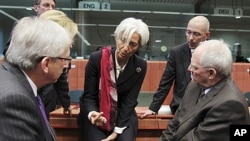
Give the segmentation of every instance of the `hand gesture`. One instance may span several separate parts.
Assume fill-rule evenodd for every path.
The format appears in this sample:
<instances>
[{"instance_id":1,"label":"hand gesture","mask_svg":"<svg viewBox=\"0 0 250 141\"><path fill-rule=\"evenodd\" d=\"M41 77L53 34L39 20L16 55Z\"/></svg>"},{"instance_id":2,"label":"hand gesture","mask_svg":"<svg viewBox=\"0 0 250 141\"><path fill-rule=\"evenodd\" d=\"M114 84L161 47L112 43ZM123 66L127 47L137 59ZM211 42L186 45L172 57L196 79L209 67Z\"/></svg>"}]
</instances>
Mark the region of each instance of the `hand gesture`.
<instances>
[{"instance_id":1,"label":"hand gesture","mask_svg":"<svg viewBox=\"0 0 250 141\"><path fill-rule=\"evenodd\" d=\"M103 115L103 112L93 112L91 115L90 119L92 124L96 125L97 126L101 126L107 122L105 121L107 121L105 117L101 116Z\"/></svg>"}]
</instances>

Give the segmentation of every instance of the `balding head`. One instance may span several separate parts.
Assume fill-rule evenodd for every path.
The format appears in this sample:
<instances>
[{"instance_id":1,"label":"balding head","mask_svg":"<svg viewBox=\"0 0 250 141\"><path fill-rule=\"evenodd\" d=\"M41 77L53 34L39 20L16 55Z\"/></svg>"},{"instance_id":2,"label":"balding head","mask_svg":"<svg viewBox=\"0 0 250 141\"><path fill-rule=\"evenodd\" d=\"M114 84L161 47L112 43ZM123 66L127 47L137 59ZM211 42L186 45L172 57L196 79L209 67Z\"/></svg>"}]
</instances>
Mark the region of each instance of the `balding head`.
<instances>
[{"instance_id":1,"label":"balding head","mask_svg":"<svg viewBox=\"0 0 250 141\"><path fill-rule=\"evenodd\" d=\"M207 18L203 16L198 16L194 17L189 21L188 26L191 25L199 25L203 31L201 32L209 32L210 24Z\"/></svg>"}]
</instances>

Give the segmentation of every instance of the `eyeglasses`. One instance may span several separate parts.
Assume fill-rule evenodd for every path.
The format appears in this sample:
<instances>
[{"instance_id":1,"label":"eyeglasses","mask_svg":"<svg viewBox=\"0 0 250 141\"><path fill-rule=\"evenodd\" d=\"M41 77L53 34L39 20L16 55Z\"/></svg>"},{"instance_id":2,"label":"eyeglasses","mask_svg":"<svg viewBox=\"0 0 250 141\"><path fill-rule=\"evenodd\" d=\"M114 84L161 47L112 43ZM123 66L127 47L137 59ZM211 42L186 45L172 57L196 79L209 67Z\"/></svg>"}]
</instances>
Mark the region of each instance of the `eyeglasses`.
<instances>
[{"instance_id":1,"label":"eyeglasses","mask_svg":"<svg viewBox=\"0 0 250 141\"><path fill-rule=\"evenodd\" d=\"M67 63L67 64L71 62L72 58L71 57L67 58L61 57L53 57L51 58L60 59Z\"/></svg>"},{"instance_id":2,"label":"eyeglasses","mask_svg":"<svg viewBox=\"0 0 250 141\"><path fill-rule=\"evenodd\" d=\"M191 35L196 38L198 38L202 36L204 34L202 34L198 32L193 32L189 30L186 31L186 36L191 36Z\"/></svg>"},{"instance_id":3,"label":"eyeglasses","mask_svg":"<svg viewBox=\"0 0 250 141\"><path fill-rule=\"evenodd\" d=\"M59 59L64 61L65 63L69 64L71 62L72 58L70 57L66 58L62 57L50 57L51 58L55 59ZM48 57L50 56L42 56L37 60L40 61L45 57Z\"/></svg>"}]
</instances>

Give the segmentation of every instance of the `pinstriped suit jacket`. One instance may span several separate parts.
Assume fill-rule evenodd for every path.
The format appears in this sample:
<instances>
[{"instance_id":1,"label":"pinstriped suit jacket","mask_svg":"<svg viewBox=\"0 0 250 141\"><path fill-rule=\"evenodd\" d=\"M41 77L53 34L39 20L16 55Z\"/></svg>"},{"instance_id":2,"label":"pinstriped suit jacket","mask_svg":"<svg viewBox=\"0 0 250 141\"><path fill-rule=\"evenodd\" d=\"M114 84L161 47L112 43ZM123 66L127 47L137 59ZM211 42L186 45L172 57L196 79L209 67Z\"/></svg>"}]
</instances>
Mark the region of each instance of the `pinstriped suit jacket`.
<instances>
[{"instance_id":1,"label":"pinstriped suit jacket","mask_svg":"<svg viewBox=\"0 0 250 141\"><path fill-rule=\"evenodd\" d=\"M28 81L25 76L19 68L12 65L4 61L0 68L0 109L1 107L0 114L0 140L3 141L52 141L56 140L54 135L49 132L44 122L37 102L31 87Z\"/></svg>"}]
</instances>

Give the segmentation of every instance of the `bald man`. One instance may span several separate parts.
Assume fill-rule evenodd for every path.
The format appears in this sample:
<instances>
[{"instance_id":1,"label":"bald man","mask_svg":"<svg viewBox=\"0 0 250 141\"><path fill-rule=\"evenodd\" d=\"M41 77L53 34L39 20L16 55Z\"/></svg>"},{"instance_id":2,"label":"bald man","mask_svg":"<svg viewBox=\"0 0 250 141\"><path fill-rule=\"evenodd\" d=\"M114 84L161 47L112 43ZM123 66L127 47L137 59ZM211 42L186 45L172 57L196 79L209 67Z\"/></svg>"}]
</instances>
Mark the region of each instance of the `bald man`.
<instances>
[{"instance_id":1,"label":"bald man","mask_svg":"<svg viewBox=\"0 0 250 141\"><path fill-rule=\"evenodd\" d=\"M174 114L178 107L181 101L185 91L186 87L190 81L191 79L191 74L188 70L188 67L190 63L191 57L191 55L193 51L199 44L199 43L204 41L208 39L210 35L210 31L209 30L210 24L207 18L203 16L196 16L189 20L186 30L186 36L187 42L183 44L177 46L170 49L167 61L166 68L164 72L158 88L156 92L153 97L153 100L150 105L148 109L149 110L144 111L140 118L143 118L147 116L147 115L156 114L160 108L168 94L170 90L172 85L174 84L173 96L173 100L172 100L170 105L171 113Z\"/></svg>"}]
</instances>

